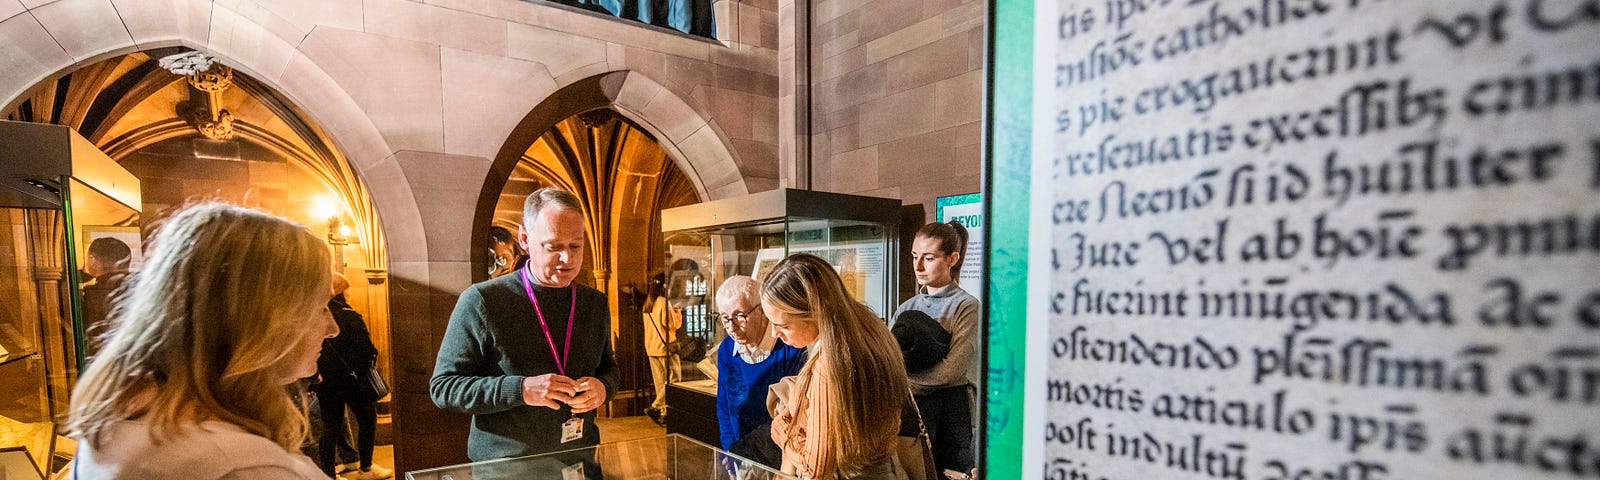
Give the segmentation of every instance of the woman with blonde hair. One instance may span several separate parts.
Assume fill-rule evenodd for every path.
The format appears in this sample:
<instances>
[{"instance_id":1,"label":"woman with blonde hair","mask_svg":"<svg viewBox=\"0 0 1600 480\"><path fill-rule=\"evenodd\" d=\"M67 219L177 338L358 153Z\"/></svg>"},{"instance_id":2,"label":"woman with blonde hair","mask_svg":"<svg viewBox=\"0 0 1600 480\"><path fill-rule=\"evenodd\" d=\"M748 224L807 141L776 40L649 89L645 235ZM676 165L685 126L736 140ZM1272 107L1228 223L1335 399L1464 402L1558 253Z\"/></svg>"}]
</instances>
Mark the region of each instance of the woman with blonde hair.
<instances>
[{"instance_id":1,"label":"woman with blonde hair","mask_svg":"<svg viewBox=\"0 0 1600 480\"><path fill-rule=\"evenodd\" d=\"M909 400L909 385L899 347L886 326L869 308L849 297L835 269L823 259L807 254L796 254L780 262L765 279L761 293L761 306L772 327L773 334L791 346L809 348L809 357L798 375L780 383L769 396L769 406L773 413L772 438L783 452L783 470L818 479L898 478L905 475L894 459L903 408Z\"/></svg>"},{"instance_id":2,"label":"woman with blonde hair","mask_svg":"<svg viewBox=\"0 0 1600 480\"><path fill-rule=\"evenodd\" d=\"M66 431L79 442L72 472L77 479L168 478L209 479L327 479L309 459L297 453L306 436L308 421L288 393L298 379L314 375L321 342L339 332L328 310L331 270L327 247L304 227L264 212L218 203L189 206L168 219L153 235L144 268L134 275L111 319L101 350L91 359L73 393Z\"/></svg>"}]
</instances>

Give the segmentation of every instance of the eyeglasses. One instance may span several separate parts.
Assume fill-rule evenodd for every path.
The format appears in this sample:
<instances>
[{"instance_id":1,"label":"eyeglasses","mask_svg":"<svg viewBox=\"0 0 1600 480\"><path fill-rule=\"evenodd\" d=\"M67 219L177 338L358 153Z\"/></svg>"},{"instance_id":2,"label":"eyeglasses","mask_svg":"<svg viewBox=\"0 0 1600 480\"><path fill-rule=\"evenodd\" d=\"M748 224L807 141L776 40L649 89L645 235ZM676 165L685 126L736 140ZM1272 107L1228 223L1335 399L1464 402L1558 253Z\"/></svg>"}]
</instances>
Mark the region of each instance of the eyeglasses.
<instances>
[{"instance_id":1,"label":"eyeglasses","mask_svg":"<svg viewBox=\"0 0 1600 480\"><path fill-rule=\"evenodd\" d=\"M736 322L740 324L747 323L748 317L759 310L760 306L756 304L756 306L751 307L742 312L736 311L731 314L719 314L718 317L724 326L731 325Z\"/></svg>"}]
</instances>

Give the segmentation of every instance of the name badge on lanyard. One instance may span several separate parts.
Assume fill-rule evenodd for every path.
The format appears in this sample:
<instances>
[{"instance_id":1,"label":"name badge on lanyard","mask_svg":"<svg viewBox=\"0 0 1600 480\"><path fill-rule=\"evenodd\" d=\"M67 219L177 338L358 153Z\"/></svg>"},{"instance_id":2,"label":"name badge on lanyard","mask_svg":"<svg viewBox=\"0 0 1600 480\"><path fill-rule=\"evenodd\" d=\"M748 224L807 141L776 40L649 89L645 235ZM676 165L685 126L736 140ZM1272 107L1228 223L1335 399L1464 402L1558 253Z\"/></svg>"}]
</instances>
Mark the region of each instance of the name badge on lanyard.
<instances>
[{"instance_id":1,"label":"name badge on lanyard","mask_svg":"<svg viewBox=\"0 0 1600 480\"><path fill-rule=\"evenodd\" d=\"M567 443L582 438L583 434L584 420L575 416L562 424L562 430L561 443Z\"/></svg>"},{"instance_id":2,"label":"name badge on lanyard","mask_svg":"<svg viewBox=\"0 0 1600 480\"><path fill-rule=\"evenodd\" d=\"M533 281L527 270L523 268L521 275L524 282L525 291L534 309L543 333L546 338L556 366L558 374L567 377L565 367L570 356L572 332L575 318L577 286L568 286L571 290L571 297L564 348L558 353L554 340L532 287ZM584 421L573 413L571 418L562 424L560 443L567 443L583 437Z\"/></svg>"}]
</instances>

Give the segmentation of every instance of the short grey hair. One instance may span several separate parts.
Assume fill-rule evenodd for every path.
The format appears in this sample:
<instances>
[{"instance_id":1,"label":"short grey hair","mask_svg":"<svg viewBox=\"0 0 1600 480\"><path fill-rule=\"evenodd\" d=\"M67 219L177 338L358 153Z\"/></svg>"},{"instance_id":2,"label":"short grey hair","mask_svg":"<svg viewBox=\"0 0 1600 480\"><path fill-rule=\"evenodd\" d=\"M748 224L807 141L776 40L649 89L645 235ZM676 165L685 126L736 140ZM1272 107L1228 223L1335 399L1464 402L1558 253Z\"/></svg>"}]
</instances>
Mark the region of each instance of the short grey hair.
<instances>
[{"instance_id":1,"label":"short grey hair","mask_svg":"<svg viewBox=\"0 0 1600 480\"><path fill-rule=\"evenodd\" d=\"M556 187L546 187L535 191L526 197L523 208L523 225L530 225L536 222L540 210L546 206L553 205L583 214L580 200L572 192Z\"/></svg>"},{"instance_id":2,"label":"short grey hair","mask_svg":"<svg viewBox=\"0 0 1600 480\"><path fill-rule=\"evenodd\" d=\"M760 284L751 277L742 275L735 275L726 279L719 288L717 294L718 303L730 300L740 300L746 304L760 302Z\"/></svg>"}]
</instances>

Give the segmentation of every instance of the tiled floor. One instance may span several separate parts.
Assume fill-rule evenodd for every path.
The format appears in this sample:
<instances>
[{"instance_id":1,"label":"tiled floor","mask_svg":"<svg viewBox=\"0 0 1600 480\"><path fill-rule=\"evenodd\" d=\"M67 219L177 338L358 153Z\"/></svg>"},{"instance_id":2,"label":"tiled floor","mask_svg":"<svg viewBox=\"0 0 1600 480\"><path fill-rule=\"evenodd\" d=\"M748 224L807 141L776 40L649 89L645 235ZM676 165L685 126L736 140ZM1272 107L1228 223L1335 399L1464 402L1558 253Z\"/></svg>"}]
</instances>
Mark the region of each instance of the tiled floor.
<instances>
[{"instance_id":1,"label":"tiled floor","mask_svg":"<svg viewBox=\"0 0 1600 480\"><path fill-rule=\"evenodd\" d=\"M655 436L665 435L665 428L657 425L646 416L635 416L633 417L605 418L596 419L596 423L600 430L602 443L610 443L626 441ZM387 467L394 466L392 445L377 445L374 451L373 460L375 464ZM397 472L397 478L403 478L403 472Z\"/></svg>"},{"instance_id":2,"label":"tiled floor","mask_svg":"<svg viewBox=\"0 0 1600 480\"><path fill-rule=\"evenodd\" d=\"M665 427L659 426L646 416L634 416L632 417L604 418L597 418L596 423L600 430L602 444L627 441L666 434Z\"/></svg>"},{"instance_id":3,"label":"tiled floor","mask_svg":"<svg viewBox=\"0 0 1600 480\"><path fill-rule=\"evenodd\" d=\"M373 458L373 464L391 468L394 466L393 445L378 445L374 447ZM396 471L396 476L400 478L404 478L403 472Z\"/></svg>"}]
</instances>

